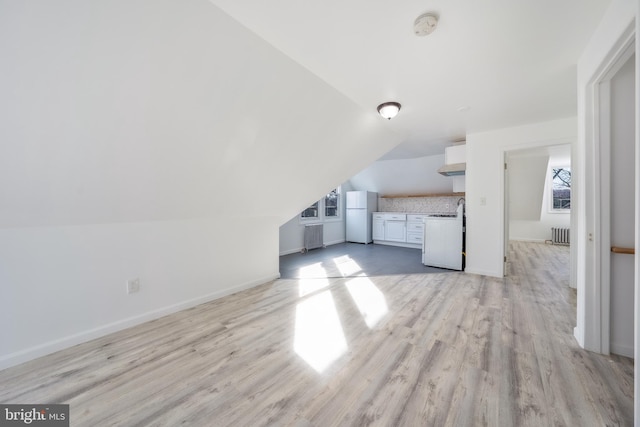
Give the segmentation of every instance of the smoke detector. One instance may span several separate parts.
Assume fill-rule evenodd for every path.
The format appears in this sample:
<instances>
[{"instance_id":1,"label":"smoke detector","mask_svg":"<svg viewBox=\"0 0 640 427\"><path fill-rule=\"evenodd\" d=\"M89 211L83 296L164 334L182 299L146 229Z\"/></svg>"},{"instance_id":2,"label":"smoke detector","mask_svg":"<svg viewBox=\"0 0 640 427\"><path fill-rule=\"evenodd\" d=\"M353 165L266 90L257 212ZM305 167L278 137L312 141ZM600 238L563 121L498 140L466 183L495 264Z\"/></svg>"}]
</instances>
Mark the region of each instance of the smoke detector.
<instances>
[{"instance_id":1,"label":"smoke detector","mask_svg":"<svg viewBox=\"0 0 640 427\"><path fill-rule=\"evenodd\" d=\"M438 15L432 12L428 12L421 15L415 20L414 25L414 33L418 36L425 36L430 34L436 29L439 19Z\"/></svg>"}]
</instances>

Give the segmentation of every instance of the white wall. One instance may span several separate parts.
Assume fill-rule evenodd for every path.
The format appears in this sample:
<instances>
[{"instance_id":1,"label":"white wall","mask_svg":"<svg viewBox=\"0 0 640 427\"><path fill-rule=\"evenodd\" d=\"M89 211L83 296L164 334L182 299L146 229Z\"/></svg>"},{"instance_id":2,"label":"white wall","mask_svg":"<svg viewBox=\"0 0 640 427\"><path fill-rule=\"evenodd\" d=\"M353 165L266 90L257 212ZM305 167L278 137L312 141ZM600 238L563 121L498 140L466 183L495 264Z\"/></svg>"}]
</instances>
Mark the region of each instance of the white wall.
<instances>
[{"instance_id":1,"label":"white wall","mask_svg":"<svg viewBox=\"0 0 640 427\"><path fill-rule=\"evenodd\" d=\"M355 190L365 190L377 192L381 195L412 195L450 193L454 190L452 177L445 177L436 172L439 168L445 164L445 154L410 159L392 160L384 160L376 162L349 179Z\"/></svg>"},{"instance_id":2,"label":"white wall","mask_svg":"<svg viewBox=\"0 0 640 427\"><path fill-rule=\"evenodd\" d=\"M466 248L467 257L466 272L481 274L497 277L503 277L504 237L504 169L505 152L519 149L571 143L576 140L576 118L563 119L498 130L467 134L466 205L467 219Z\"/></svg>"},{"instance_id":3,"label":"white wall","mask_svg":"<svg viewBox=\"0 0 640 427\"><path fill-rule=\"evenodd\" d=\"M2 286L0 322L3 326L1 346L3 366L92 338L273 279L278 275L277 247L272 244L277 238L278 219L274 218L217 217L210 219L17 228L0 229L0 282ZM126 280L139 277L141 290L138 294L126 295ZM252 244L246 244L250 236Z\"/></svg>"},{"instance_id":4,"label":"white wall","mask_svg":"<svg viewBox=\"0 0 640 427\"><path fill-rule=\"evenodd\" d=\"M403 137L391 131L393 124L360 107L253 34L206 0L178 1L36 0L0 3L0 56L3 60L0 96L0 311L0 368L190 305L278 277L278 226L396 145ZM133 296L125 293L126 280L139 276L142 290Z\"/></svg>"},{"instance_id":5,"label":"white wall","mask_svg":"<svg viewBox=\"0 0 640 427\"><path fill-rule=\"evenodd\" d=\"M635 87L635 148L635 170L640 172L640 57L637 46L640 46L640 19L638 19L638 13L640 10L640 0L637 0L634 5L635 13L635 56L636 60ZM637 314L640 310L640 258L635 256L634 263L634 360L640 360L640 316ZM635 228L635 234L634 239L636 246L640 248L640 175L637 173L635 179L635 216L634 220ZM640 426L640 369L634 369L634 426Z\"/></svg>"}]
</instances>

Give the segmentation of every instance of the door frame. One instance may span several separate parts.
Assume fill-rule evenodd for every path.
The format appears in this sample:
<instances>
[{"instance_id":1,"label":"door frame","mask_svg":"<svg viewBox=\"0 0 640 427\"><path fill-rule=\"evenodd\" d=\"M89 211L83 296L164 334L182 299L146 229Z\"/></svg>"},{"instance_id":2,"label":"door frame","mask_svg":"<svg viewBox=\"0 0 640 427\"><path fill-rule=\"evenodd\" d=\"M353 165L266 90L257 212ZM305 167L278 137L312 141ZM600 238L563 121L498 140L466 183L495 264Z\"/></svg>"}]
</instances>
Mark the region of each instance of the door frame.
<instances>
[{"instance_id":1,"label":"door frame","mask_svg":"<svg viewBox=\"0 0 640 427\"><path fill-rule=\"evenodd\" d=\"M551 147L565 145L569 145L572 149L571 157L572 161L572 172L573 170L573 148L576 143L575 138L561 138L557 139L542 140L519 144L512 145L504 147L500 150L500 154L502 161L502 166L503 170L500 179L501 202L502 226L501 230L502 246L503 268L504 277L507 276L508 263L510 262L508 258L509 242L509 198L508 194L509 190L508 170L509 166L509 155L517 151ZM572 255L570 259L571 268L575 265L575 260ZM571 218L571 225L573 228L573 215Z\"/></svg>"},{"instance_id":2,"label":"door frame","mask_svg":"<svg viewBox=\"0 0 640 427\"><path fill-rule=\"evenodd\" d=\"M508 151L503 151L503 161L504 165L503 170L503 201L504 205L503 232L504 233L503 240L503 275L505 278L508 274L509 258L509 241L510 225L509 206L510 200L509 196L510 186L508 168Z\"/></svg>"},{"instance_id":3,"label":"door frame","mask_svg":"<svg viewBox=\"0 0 640 427\"><path fill-rule=\"evenodd\" d=\"M635 22L626 30L603 60L586 87L586 107L593 114L587 115L585 141L585 168L581 172L584 178L586 214L584 218L586 242L576 242L585 246L585 259L594 261L585 263L584 295L578 295L577 313L584 319L577 319L577 323L584 325L583 337L579 337L578 327L574 333L584 349L609 355L610 343L610 219L609 211L610 161L610 80L635 51ZM572 222L575 217L572 211Z\"/></svg>"},{"instance_id":4,"label":"door frame","mask_svg":"<svg viewBox=\"0 0 640 427\"><path fill-rule=\"evenodd\" d=\"M611 215L610 211L611 201L610 191L612 166L611 161L611 81L618 72L635 52L635 39L633 38L602 76L602 80L596 83L597 90L595 99L597 116L596 126L598 124L596 144L598 152L599 180L597 188L599 202L599 232L600 238L596 240L600 242L599 249L600 261L600 291L601 335L600 352L604 354L610 354L611 303L610 299L611 289L611 259L610 255L611 241Z\"/></svg>"}]
</instances>

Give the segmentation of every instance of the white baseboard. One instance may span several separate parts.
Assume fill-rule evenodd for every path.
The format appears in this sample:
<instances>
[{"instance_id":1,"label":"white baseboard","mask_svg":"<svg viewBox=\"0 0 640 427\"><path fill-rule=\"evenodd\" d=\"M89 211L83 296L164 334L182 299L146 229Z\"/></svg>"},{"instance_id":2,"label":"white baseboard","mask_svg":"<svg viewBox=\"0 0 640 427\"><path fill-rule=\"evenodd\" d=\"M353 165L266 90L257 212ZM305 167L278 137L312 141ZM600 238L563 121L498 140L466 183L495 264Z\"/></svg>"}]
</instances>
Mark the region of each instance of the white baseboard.
<instances>
[{"instance_id":1,"label":"white baseboard","mask_svg":"<svg viewBox=\"0 0 640 427\"><path fill-rule=\"evenodd\" d=\"M584 343L582 339L582 334L583 336L581 329L578 328L578 326L575 326L573 330L573 334L578 344L581 348L584 348Z\"/></svg>"},{"instance_id":2,"label":"white baseboard","mask_svg":"<svg viewBox=\"0 0 640 427\"><path fill-rule=\"evenodd\" d=\"M288 254L298 253L302 252L304 248L302 247L298 248L290 249L289 250L283 251L279 253L279 256L290 255Z\"/></svg>"},{"instance_id":3,"label":"white baseboard","mask_svg":"<svg viewBox=\"0 0 640 427\"><path fill-rule=\"evenodd\" d=\"M420 244L409 243L401 242L386 241L380 240L374 240L374 244L382 245L399 247L403 247L415 249L422 249L422 245Z\"/></svg>"},{"instance_id":4,"label":"white baseboard","mask_svg":"<svg viewBox=\"0 0 640 427\"><path fill-rule=\"evenodd\" d=\"M628 346L616 344L614 343L610 343L610 353L627 357L634 359L634 347L632 346Z\"/></svg>"},{"instance_id":5,"label":"white baseboard","mask_svg":"<svg viewBox=\"0 0 640 427\"><path fill-rule=\"evenodd\" d=\"M508 240L524 242L540 243L544 243L547 241L544 239L538 239L526 238L522 238L514 237L516 238L511 238Z\"/></svg>"},{"instance_id":6,"label":"white baseboard","mask_svg":"<svg viewBox=\"0 0 640 427\"><path fill-rule=\"evenodd\" d=\"M328 242L325 243L325 246L330 246L336 244L338 244L346 242L346 240L344 239L339 239L341 240L337 240Z\"/></svg>"},{"instance_id":7,"label":"white baseboard","mask_svg":"<svg viewBox=\"0 0 640 427\"><path fill-rule=\"evenodd\" d=\"M290 254L303 252L304 248L305 247L300 247L298 248L290 249L283 251L279 253L279 256L289 255ZM346 240L342 239L341 240L337 240L328 242L323 245L327 246L331 246L332 245L346 242Z\"/></svg>"},{"instance_id":8,"label":"white baseboard","mask_svg":"<svg viewBox=\"0 0 640 427\"><path fill-rule=\"evenodd\" d=\"M0 357L0 370L8 368L88 341L131 327L186 309L226 296L272 281L280 277L279 273L229 288L157 309L135 316L113 322L105 325L51 341Z\"/></svg>"}]
</instances>

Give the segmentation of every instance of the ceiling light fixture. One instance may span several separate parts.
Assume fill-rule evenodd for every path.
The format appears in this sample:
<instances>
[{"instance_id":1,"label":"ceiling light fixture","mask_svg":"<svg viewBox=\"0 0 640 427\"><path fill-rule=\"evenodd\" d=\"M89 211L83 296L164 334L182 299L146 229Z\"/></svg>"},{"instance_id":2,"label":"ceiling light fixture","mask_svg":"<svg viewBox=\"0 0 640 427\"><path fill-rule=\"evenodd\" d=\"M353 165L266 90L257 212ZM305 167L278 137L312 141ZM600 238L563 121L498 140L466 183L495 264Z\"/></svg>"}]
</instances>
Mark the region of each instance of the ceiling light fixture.
<instances>
[{"instance_id":1,"label":"ceiling light fixture","mask_svg":"<svg viewBox=\"0 0 640 427\"><path fill-rule=\"evenodd\" d=\"M397 102L387 102L380 104L377 108L378 113L384 118L389 119L389 120L397 115L401 108L401 104Z\"/></svg>"}]
</instances>

